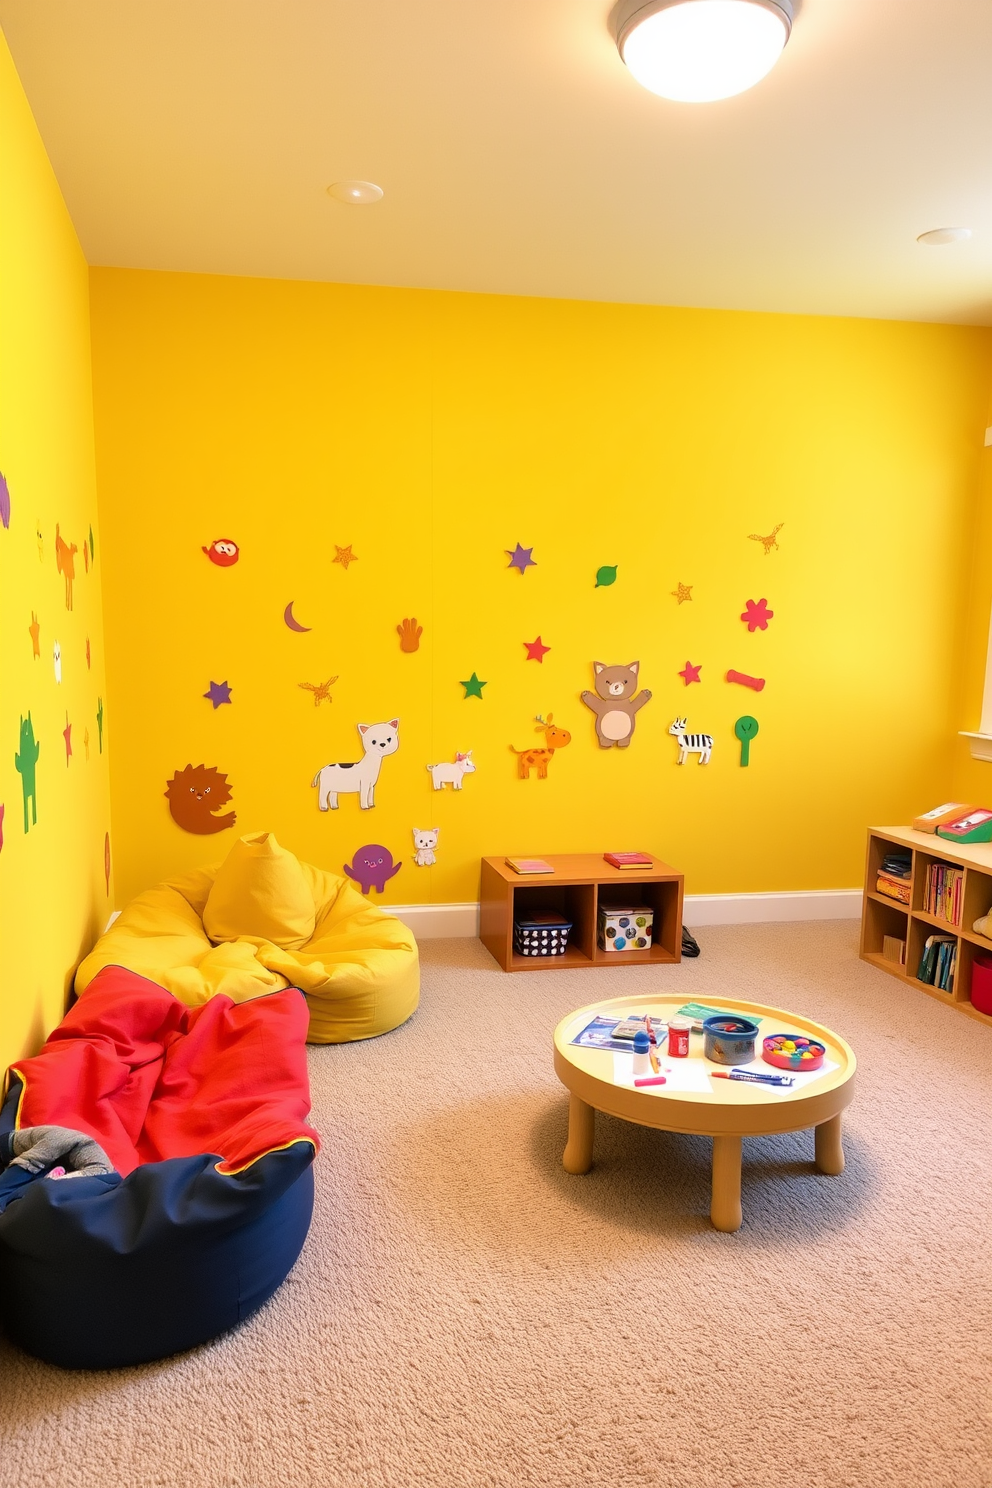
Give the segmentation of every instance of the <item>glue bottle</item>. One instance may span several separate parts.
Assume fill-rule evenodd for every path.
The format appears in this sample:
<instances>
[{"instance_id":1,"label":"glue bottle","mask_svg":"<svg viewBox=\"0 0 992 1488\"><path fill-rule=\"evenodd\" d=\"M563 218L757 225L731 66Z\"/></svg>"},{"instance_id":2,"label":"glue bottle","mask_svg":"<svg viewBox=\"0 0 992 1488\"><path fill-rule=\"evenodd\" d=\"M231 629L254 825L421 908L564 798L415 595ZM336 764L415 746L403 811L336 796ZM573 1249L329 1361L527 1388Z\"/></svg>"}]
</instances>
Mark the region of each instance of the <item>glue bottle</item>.
<instances>
[{"instance_id":1,"label":"glue bottle","mask_svg":"<svg viewBox=\"0 0 992 1488\"><path fill-rule=\"evenodd\" d=\"M640 1030L634 1034L633 1047L633 1077L638 1078L651 1074L650 1053L650 1042L647 1032Z\"/></svg>"}]
</instances>

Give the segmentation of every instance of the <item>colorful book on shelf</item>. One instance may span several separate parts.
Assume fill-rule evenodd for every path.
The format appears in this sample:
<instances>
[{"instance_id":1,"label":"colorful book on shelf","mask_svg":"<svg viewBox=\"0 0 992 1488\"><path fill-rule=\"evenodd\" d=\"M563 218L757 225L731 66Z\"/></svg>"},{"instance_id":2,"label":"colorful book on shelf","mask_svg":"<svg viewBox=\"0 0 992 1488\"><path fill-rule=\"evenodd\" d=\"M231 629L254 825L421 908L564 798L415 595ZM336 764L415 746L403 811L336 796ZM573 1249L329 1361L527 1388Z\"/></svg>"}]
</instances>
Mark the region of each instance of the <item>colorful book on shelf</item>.
<instances>
[{"instance_id":1,"label":"colorful book on shelf","mask_svg":"<svg viewBox=\"0 0 992 1488\"><path fill-rule=\"evenodd\" d=\"M956 941L955 937L938 933L928 937L925 942L916 978L926 984L934 986L941 990L951 990L956 959Z\"/></svg>"},{"instance_id":2,"label":"colorful book on shelf","mask_svg":"<svg viewBox=\"0 0 992 1488\"><path fill-rule=\"evenodd\" d=\"M927 868L923 907L925 912L954 925L961 924L961 913L964 872L962 868L943 863L930 863Z\"/></svg>"},{"instance_id":3,"label":"colorful book on shelf","mask_svg":"<svg viewBox=\"0 0 992 1488\"><path fill-rule=\"evenodd\" d=\"M552 865L543 860L535 858L516 858L506 857L505 862L512 870L521 875L553 874L555 870Z\"/></svg>"},{"instance_id":4,"label":"colorful book on shelf","mask_svg":"<svg viewBox=\"0 0 992 1488\"><path fill-rule=\"evenodd\" d=\"M911 893L911 884L909 880L897 879L883 873L879 873L876 883L876 892L882 895L902 904L909 905Z\"/></svg>"},{"instance_id":5,"label":"colorful book on shelf","mask_svg":"<svg viewBox=\"0 0 992 1488\"><path fill-rule=\"evenodd\" d=\"M642 852L608 852L603 854L604 860L617 869L626 869L649 868L653 866L653 860L650 854Z\"/></svg>"}]
</instances>

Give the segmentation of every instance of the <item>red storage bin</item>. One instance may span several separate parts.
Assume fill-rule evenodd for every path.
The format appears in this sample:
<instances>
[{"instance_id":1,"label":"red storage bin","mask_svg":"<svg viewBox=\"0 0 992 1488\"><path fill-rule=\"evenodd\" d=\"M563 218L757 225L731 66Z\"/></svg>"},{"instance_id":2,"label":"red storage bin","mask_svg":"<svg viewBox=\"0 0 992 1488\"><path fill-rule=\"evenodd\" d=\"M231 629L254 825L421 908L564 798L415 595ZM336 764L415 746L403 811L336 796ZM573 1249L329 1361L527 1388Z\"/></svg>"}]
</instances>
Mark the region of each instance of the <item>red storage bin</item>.
<instances>
[{"instance_id":1,"label":"red storage bin","mask_svg":"<svg viewBox=\"0 0 992 1488\"><path fill-rule=\"evenodd\" d=\"M992 953L984 952L977 952L974 957L971 984L971 1001L973 1006L982 1013L992 1016Z\"/></svg>"}]
</instances>

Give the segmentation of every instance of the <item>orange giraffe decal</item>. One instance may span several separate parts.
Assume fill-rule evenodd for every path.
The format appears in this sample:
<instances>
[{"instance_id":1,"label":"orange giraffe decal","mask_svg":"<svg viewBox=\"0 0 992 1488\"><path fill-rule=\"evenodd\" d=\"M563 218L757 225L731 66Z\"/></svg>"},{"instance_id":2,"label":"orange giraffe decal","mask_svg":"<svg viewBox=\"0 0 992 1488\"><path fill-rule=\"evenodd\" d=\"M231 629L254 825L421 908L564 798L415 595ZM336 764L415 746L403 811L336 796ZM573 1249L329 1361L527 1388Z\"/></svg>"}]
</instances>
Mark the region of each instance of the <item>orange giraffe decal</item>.
<instances>
[{"instance_id":1,"label":"orange giraffe decal","mask_svg":"<svg viewBox=\"0 0 992 1488\"><path fill-rule=\"evenodd\" d=\"M65 577L66 603L66 608L71 611L73 607L72 591L74 576L74 557L78 550L76 544L67 544L61 537L58 523L56 529L56 549L57 569Z\"/></svg>"},{"instance_id":2,"label":"orange giraffe decal","mask_svg":"<svg viewBox=\"0 0 992 1488\"><path fill-rule=\"evenodd\" d=\"M529 779L531 769L536 767L538 780L547 778L549 762L557 749L565 748L571 741L571 736L568 731L553 724L553 714L549 713L546 720L539 715L536 716L537 732L543 732L545 739L544 747L536 747L519 751L512 746L510 748L518 757L518 773L520 779Z\"/></svg>"}]
</instances>

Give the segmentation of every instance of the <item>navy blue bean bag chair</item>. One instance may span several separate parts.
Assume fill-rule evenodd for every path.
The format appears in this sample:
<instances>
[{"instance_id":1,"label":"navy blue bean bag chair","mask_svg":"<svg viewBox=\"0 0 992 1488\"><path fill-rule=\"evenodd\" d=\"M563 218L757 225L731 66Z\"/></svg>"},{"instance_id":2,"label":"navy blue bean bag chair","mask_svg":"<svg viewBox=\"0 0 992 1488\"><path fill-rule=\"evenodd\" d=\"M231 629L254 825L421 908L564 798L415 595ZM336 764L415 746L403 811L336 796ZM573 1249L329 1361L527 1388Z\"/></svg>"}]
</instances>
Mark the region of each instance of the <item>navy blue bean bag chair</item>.
<instances>
[{"instance_id":1,"label":"navy blue bean bag chair","mask_svg":"<svg viewBox=\"0 0 992 1488\"><path fill-rule=\"evenodd\" d=\"M10 1163L0 1174L0 1322L11 1340L38 1357L65 1368L111 1368L147 1362L190 1348L238 1324L276 1291L302 1250L313 1211L312 1164L319 1138L305 1122L310 1107L305 1048L308 1014L304 997L293 987L239 1005L220 995L199 1008L187 1009L163 989L119 967L103 970L36 1057L12 1065L0 1117L0 1138L15 1129L58 1125L86 1134L102 1146L115 1170L106 1175L57 1178Z\"/></svg>"}]
</instances>

